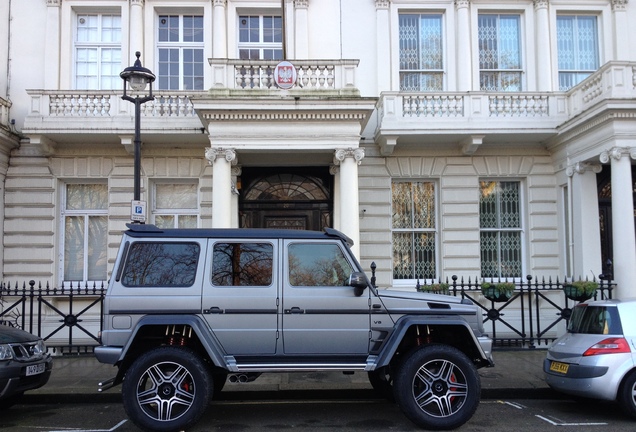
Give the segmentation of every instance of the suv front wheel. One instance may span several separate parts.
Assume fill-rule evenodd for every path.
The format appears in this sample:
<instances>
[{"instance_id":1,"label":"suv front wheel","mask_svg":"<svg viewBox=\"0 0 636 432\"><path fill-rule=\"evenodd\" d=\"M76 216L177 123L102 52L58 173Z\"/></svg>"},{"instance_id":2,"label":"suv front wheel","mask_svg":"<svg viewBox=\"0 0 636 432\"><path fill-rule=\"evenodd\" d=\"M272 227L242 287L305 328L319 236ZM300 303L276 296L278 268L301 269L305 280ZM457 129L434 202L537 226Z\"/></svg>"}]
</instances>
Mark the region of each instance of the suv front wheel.
<instances>
[{"instance_id":1,"label":"suv front wheel","mask_svg":"<svg viewBox=\"0 0 636 432\"><path fill-rule=\"evenodd\" d=\"M406 416L415 424L426 429L447 430L459 427L472 417L479 403L481 388L477 370L467 356L455 348L444 345L426 345L408 354L397 371L394 382L394 394L397 403Z\"/></svg>"},{"instance_id":2,"label":"suv front wheel","mask_svg":"<svg viewBox=\"0 0 636 432\"><path fill-rule=\"evenodd\" d=\"M207 407L213 387L212 380L206 364L190 349L167 346L154 349L142 355L134 362L126 373L122 388L122 397L125 410L131 420L141 429L154 431L175 431L187 429L198 421Z\"/></svg>"}]
</instances>

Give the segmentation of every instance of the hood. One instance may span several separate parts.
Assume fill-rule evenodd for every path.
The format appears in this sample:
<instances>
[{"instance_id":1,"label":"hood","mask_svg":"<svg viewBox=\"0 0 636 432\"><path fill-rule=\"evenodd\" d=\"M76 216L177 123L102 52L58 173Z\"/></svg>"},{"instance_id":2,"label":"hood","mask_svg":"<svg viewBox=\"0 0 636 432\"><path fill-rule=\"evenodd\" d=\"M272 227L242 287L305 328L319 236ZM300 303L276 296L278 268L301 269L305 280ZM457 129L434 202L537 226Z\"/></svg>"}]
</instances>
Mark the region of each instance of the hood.
<instances>
[{"instance_id":1,"label":"hood","mask_svg":"<svg viewBox=\"0 0 636 432\"><path fill-rule=\"evenodd\" d=\"M20 329L11 327L4 325L0 325L0 344L14 343L18 343L31 342L39 340L39 338L27 332Z\"/></svg>"},{"instance_id":2,"label":"hood","mask_svg":"<svg viewBox=\"0 0 636 432\"><path fill-rule=\"evenodd\" d=\"M398 312L406 313L410 310L419 311L426 309L441 311L445 309L451 309L455 312L464 312L474 314L476 307L471 303L462 303L461 297L421 292L386 290L379 290L378 295L389 312Z\"/></svg>"}]
</instances>

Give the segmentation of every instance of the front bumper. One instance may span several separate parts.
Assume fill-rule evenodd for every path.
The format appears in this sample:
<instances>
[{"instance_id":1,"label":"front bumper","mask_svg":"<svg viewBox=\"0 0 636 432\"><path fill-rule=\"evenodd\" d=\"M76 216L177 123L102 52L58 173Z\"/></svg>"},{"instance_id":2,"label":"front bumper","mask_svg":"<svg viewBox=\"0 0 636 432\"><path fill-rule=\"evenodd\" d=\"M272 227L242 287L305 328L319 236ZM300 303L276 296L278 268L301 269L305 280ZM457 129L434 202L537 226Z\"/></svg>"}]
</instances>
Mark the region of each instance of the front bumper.
<instances>
[{"instance_id":1,"label":"front bumper","mask_svg":"<svg viewBox=\"0 0 636 432\"><path fill-rule=\"evenodd\" d=\"M47 383L50 377L52 369L53 361L49 354L45 358L38 361L24 362L19 362L14 360L4 363L0 363L0 400L32 390L42 387ZM26 376L26 372L27 366L31 366L45 362L45 369L43 373L31 376Z\"/></svg>"}]
</instances>

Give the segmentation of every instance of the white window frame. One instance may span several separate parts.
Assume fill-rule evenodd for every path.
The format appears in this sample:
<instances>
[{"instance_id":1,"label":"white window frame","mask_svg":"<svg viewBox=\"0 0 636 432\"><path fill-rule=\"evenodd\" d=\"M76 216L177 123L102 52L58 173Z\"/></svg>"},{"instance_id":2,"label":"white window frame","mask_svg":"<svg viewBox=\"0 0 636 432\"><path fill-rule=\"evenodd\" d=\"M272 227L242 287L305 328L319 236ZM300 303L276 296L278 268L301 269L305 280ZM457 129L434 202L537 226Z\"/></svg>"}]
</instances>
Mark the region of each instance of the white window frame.
<instances>
[{"instance_id":1,"label":"white window frame","mask_svg":"<svg viewBox=\"0 0 636 432\"><path fill-rule=\"evenodd\" d=\"M123 37L123 16L118 12L83 11L73 14L73 85L74 89L87 90L113 90L121 88L121 79L119 76L123 51L122 43ZM97 57L95 61L97 69L95 75L82 75L82 77L93 77L97 82L96 86L80 87L78 84L79 78L79 50L97 50ZM87 17L97 17L97 28L98 40L92 41L79 41L79 30L80 20L85 19ZM119 41L105 41L101 40L104 27L103 21L105 16L119 17ZM119 51L119 58L115 59L115 63L111 62L113 68L112 75L105 75L106 63L102 61L102 53L106 50ZM105 85L105 78L111 79L111 86Z\"/></svg>"},{"instance_id":2,"label":"white window frame","mask_svg":"<svg viewBox=\"0 0 636 432\"><path fill-rule=\"evenodd\" d=\"M589 76L596 72L601 65L601 25L602 19L599 13L579 13L572 11L557 11L555 19L555 23L556 59L555 68L557 71L557 89L560 91L566 91L575 86ZM560 69L559 60L558 22L560 17L574 17L578 27L578 20L580 17L595 18L596 34L596 60L597 64L595 70L587 69ZM586 78L574 79L575 83L571 86L567 88L561 88L561 73L576 74L586 74ZM575 38L578 38L579 33L575 30ZM578 64L578 56L576 60Z\"/></svg>"},{"instance_id":3,"label":"white window frame","mask_svg":"<svg viewBox=\"0 0 636 432\"><path fill-rule=\"evenodd\" d=\"M154 224L157 216L169 216L174 217L173 228L179 228L179 218L182 216L196 216L196 226L200 228L200 203L199 182L196 180L163 180L151 182L151 201L152 205L151 212L152 223ZM196 208L192 209L188 208L157 208L157 186L166 185L192 185L195 187L197 204Z\"/></svg>"},{"instance_id":4,"label":"white window frame","mask_svg":"<svg viewBox=\"0 0 636 432\"><path fill-rule=\"evenodd\" d=\"M513 280L518 282L523 281L523 277L526 272L526 259L527 254L525 244L526 221L525 220L525 183L523 179L515 178L486 177L484 178L479 178L478 192L481 196L481 182L495 182L499 183L504 182L513 183L518 183L519 191L519 228L482 228L481 223L481 208L478 209L479 227L479 239L480 245L479 249L480 277L483 281L496 282L505 279L509 281ZM481 236L482 232L518 232L520 239L519 254L520 252L520 275L513 277L484 277L481 272ZM481 207L481 202L479 199L478 206ZM501 249L497 250L500 254Z\"/></svg>"},{"instance_id":5,"label":"white window frame","mask_svg":"<svg viewBox=\"0 0 636 432\"><path fill-rule=\"evenodd\" d=\"M476 32L475 43L476 49L475 53L477 72L477 87L482 91L499 92L514 91L525 91L526 84L525 81L526 70L524 52L525 45L524 42L525 35L524 22L525 16L524 12L515 10L478 10L476 17L475 26ZM505 69L501 68L495 69L481 69L480 60L479 21L481 17L487 15L497 16L499 18L502 16L513 16L518 17L518 37L519 41L518 45L519 69ZM498 88L494 90L481 89L482 73L494 72L499 74L506 73L519 73L519 89L508 89L500 88L501 80L498 78Z\"/></svg>"},{"instance_id":6,"label":"white window frame","mask_svg":"<svg viewBox=\"0 0 636 432\"><path fill-rule=\"evenodd\" d=\"M277 60L283 60L282 58L283 42L281 33L281 42L264 42L264 26L263 21L265 17L272 18L278 18L283 19L279 11L274 11L262 13L244 12L239 12L237 16L236 27L236 45L237 49L236 54L238 59L241 59L241 50L258 50L259 54L259 59L265 59L263 53L264 50L272 50L281 52L281 58ZM241 30L241 20L245 18L253 18L258 16L259 20L259 40L256 42L252 41L246 42L241 42L241 38L240 34Z\"/></svg>"},{"instance_id":7,"label":"white window frame","mask_svg":"<svg viewBox=\"0 0 636 432\"><path fill-rule=\"evenodd\" d=\"M65 274L66 216L84 216L85 222L92 216L109 218L108 208L109 208L108 202L105 209L91 209L71 210L67 209L67 186L74 185L104 185L109 194L107 182L88 181L68 181L60 183L60 231L59 270L59 281L62 283L78 283L78 282L90 284L94 282L105 282L108 278L108 267L104 275L104 279L88 279L88 253L85 252L88 250L88 238L86 230L83 241L84 258L83 267L83 276L81 281L75 280L65 280ZM108 245L106 242L104 253L108 255ZM89 223L85 223L85 230L89 228Z\"/></svg>"},{"instance_id":8,"label":"white window frame","mask_svg":"<svg viewBox=\"0 0 636 432\"><path fill-rule=\"evenodd\" d=\"M205 15L202 11L183 12L179 11L157 11L156 16L156 54L155 69L157 78L156 85L156 90L203 90L205 87L205 80L206 52L205 48L206 38L205 34L206 30ZM201 79L201 88L185 88L184 55L184 50L200 50L202 57L200 64L202 71L200 76L196 75L188 76L187 78ZM164 76L161 72L161 54L162 50L178 50L179 54L178 70L178 88L169 88L170 79L170 75ZM178 29L179 33L178 41L164 41L160 40L161 21L163 17L174 17L178 17L179 21ZM201 18L202 29L201 41L184 41L184 17L197 17ZM167 77L168 81L168 87L162 86L162 80Z\"/></svg>"},{"instance_id":9,"label":"white window frame","mask_svg":"<svg viewBox=\"0 0 636 432\"><path fill-rule=\"evenodd\" d=\"M417 73L423 75L441 75L441 87L438 89L430 89L422 88L412 91L441 91L445 90L447 77L446 68L446 57L447 53L446 42L446 24L445 20L446 16L445 12L433 11L412 11L400 10L398 13L398 29L400 28L401 17L407 15L416 15L419 17L426 16L435 17L439 17L440 26L441 62L441 69L401 69L400 48L402 43L401 34L401 30L398 30L398 68L400 91L407 91L402 89L402 74L407 73ZM418 48L420 42L418 38Z\"/></svg>"},{"instance_id":10,"label":"white window frame","mask_svg":"<svg viewBox=\"0 0 636 432\"><path fill-rule=\"evenodd\" d=\"M436 282L441 277L440 270L440 261L439 256L440 252L439 219L439 184L435 179L423 178L393 178L391 181L391 214L393 214L393 184L398 183L425 183L432 184L434 189L433 193L434 217L434 228L394 228L392 220L390 224L391 242L392 280L394 286L401 286L414 288L418 282L422 285ZM435 273L434 278L425 278L419 279L415 278L409 279L394 279L393 258L394 248L393 233L433 233L435 245L434 257Z\"/></svg>"}]
</instances>

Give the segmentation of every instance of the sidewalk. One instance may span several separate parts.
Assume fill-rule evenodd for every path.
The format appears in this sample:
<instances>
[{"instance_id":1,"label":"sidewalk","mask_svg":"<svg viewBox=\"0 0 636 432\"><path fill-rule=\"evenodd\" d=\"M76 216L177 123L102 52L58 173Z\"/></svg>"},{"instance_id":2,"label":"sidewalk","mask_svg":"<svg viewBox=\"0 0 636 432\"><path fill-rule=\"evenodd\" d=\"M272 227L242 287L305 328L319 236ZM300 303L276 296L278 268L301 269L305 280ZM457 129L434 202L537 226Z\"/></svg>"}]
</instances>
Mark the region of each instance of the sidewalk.
<instances>
[{"instance_id":1,"label":"sidewalk","mask_svg":"<svg viewBox=\"0 0 636 432\"><path fill-rule=\"evenodd\" d=\"M48 383L42 388L25 393L24 402L45 403L120 402L121 385L101 393L97 391L99 383L115 376L117 369L111 365L101 364L92 356L64 356L54 358L53 370ZM558 396L547 385L543 378L542 366L546 350L526 350L494 351L495 368L481 368L482 399L529 398L533 399ZM346 375L340 372L317 372L313 373L292 373L264 374L253 382L242 384L227 382L222 393L261 391L261 392L319 390L340 392L347 390L357 391L371 389L366 373L358 372L352 375Z\"/></svg>"}]
</instances>

